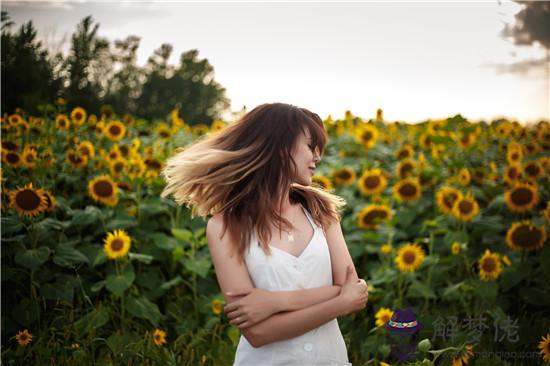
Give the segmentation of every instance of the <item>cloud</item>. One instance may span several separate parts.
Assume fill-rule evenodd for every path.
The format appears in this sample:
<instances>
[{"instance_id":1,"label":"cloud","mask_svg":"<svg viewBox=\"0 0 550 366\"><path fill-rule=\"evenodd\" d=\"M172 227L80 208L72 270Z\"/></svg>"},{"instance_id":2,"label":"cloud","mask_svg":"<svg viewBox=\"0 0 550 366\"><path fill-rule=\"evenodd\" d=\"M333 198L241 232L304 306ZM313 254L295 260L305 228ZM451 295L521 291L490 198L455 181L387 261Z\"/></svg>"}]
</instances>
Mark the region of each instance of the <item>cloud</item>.
<instances>
[{"instance_id":1,"label":"cloud","mask_svg":"<svg viewBox=\"0 0 550 366\"><path fill-rule=\"evenodd\" d=\"M541 44L545 49L550 49L550 2L540 2L522 1L516 0L516 2L524 6L515 16L516 23L512 26L506 24L500 35L506 38L512 38L515 44L520 45L532 45L537 42Z\"/></svg>"},{"instance_id":2,"label":"cloud","mask_svg":"<svg viewBox=\"0 0 550 366\"><path fill-rule=\"evenodd\" d=\"M525 74L532 73L545 75L546 73L547 63L550 62L545 56L541 58L532 58L512 63L486 63L480 66L483 67L494 68L497 74L505 74L509 73L520 74Z\"/></svg>"}]
</instances>

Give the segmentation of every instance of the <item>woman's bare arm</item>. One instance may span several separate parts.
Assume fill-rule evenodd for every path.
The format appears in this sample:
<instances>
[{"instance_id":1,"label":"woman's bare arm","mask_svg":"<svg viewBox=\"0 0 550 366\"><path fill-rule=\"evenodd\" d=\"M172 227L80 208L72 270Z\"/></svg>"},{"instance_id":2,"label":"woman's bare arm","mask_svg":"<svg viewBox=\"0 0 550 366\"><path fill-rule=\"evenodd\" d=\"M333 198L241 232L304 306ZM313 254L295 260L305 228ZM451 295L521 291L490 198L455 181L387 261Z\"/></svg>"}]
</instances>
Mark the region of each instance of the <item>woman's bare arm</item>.
<instances>
[{"instance_id":1,"label":"woman's bare arm","mask_svg":"<svg viewBox=\"0 0 550 366\"><path fill-rule=\"evenodd\" d=\"M275 314L263 321L247 328L246 331L251 334L254 341L253 347L259 347L274 342L299 336L332 320L347 313L347 304L344 304L342 296L337 296L328 300L303 309Z\"/></svg>"},{"instance_id":2,"label":"woman's bare arm","mask_svg":"<svg viewBox=\"0 0 550 366\"><path fill-rule=\"evenodd\" d=\"M326 301L336 296L340 293L342 286L337 285L288 291L267 291L269 297L275 313L298 310ZM228 291L225 295L236 296L245 296L254 289L246 289L239 291ZM230 306L229 309L236 309L236 306Z\"/></svg>"}]
</instances>

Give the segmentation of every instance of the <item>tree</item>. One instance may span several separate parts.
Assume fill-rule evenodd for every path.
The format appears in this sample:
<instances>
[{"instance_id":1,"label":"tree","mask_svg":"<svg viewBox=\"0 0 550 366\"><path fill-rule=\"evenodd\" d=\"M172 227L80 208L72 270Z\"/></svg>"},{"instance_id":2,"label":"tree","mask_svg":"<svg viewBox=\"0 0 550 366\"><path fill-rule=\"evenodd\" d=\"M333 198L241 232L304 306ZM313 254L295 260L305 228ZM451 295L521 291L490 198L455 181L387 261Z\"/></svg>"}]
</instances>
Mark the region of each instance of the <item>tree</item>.
<instances>
[{"instance_id":1,"label":"tree","mask_svg":"<svg viewBox=\"0 0 550 366\"><path fill-rule=\"evenodd\" d=\"M179 67L175 68L167 63L172 51L172 46L168 44L163 44L148 61L146 67L147 79L144 84L142 93L138 99L137 115L150 119L156 117L161 118L167 115L175 106L180 106L180 116L187 122L191 124L202 123L208 124L215 119L220 118L221 113L229 106L229 100L225 96L225 89L214 80L214 69L206 59L198 60L198 50L191 50L181 54Z\"/></svg>"},{"instance_id":2,"label":"tree","mask_svg":"<svg viewBox=\"0 0 550 366\"><path fill-rule=\"evenodd\" d=\"M52 66L48 58L47 51L43 50L40 42L36 41L37 32L33 25L32 21L22 25L16 34L11 34L10 29L13 24L6 11L1 11L2 28L1 41L2 50L1 71L1 78L2 96L1 101L2 113L13 113L18 106L29 113L37 114L39 105L52 102L62 86L62 79L53 76Z\"/></svg>"}]
</instances>

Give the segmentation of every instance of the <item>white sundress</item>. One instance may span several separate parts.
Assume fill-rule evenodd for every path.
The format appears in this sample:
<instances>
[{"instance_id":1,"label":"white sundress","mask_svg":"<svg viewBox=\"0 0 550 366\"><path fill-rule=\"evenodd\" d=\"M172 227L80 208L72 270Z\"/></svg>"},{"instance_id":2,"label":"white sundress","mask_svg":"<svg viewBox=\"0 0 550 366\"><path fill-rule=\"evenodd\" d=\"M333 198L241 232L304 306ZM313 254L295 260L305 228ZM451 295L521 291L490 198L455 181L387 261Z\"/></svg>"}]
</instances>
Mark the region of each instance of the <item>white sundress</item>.
<instances>
[{"instance_id":1,"label":"white sundress","mask_svg":"<svg viewBox=\"0 0 550 366\"><path fill-rule=\"evenodd\" d=\"M301 206L314 230L313 237L301 254L297 257L281 249L271 246L271 256L266 256L258 244L257 235L253 232L249 249L245 257L246 264L254 287L269 291L288 291L329 286L333 284L330 254L327 242L322 227L316 225L307 210ZM352 365L348 360L347 349L336 318L318 327L307 332L300 336L285 340L275 342L256 348L252 346L242 334L237 347L233 366L292 365L300 366L317 365L340 365L348 366Z\"/></svg>"}]
</instances>

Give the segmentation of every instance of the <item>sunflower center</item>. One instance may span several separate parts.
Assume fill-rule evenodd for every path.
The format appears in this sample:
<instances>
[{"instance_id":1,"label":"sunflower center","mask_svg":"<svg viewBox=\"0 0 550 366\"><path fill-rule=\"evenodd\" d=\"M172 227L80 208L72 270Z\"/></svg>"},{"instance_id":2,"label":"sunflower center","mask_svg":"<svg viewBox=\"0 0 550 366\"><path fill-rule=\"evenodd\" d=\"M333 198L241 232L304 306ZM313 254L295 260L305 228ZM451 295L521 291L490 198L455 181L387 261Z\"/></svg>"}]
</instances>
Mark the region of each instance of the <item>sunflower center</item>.
<instances>
[{"instance_id":1,"label":"sunflower center","mask_svg":"<svg viewBox=\"0 0 550 366\"><path fill-rule=\"evenodd\" d=\"M362 135L362 139L365 141L367 141L371 140L373 136L371 131L365 131Z\"/></svg>"},{"instance_id":2,"label":"sunflower center","mask_svg":"<svg viewBox=\"0 0 550 366\"><path fill-rule=\"evenodd\" d=\"M381 210L374 210L370 212L365 216L365 223L370 224L370 223L374 223L376 219L384 219L387 217L387 213L385 211Z\"/></svg>"},{"instance_id":3,"label":"sunflower center","mask_svg":"<svg viewBox=\"0 0 550 366\"><path fill-rule=\"evenodd\" d=\"M406 184L402 186L399 191L403 196L412 196L416 195L417 191L416 187L414 185L410 184Z\"/></svg>"},{"instance_id":4,"label":"sunflower center","mask_svg":"<svg viewBox=\"0 0 550 366\"><path fill-rule=\"evenodd\" d=\"M15 201L19 207L26 211L30 211L34 210L38 208L40 204L40 196L34 191L30 189L26 189L19 192L16 196Z\"/></svg>"},{"instance_id":5,"label":"sunflower center","mask_svg":"<svg viewBox=\"0 0 550 366\"><path fill-rule=\"evenodd\" d=\"M523 206L528 204L532 202L533 198L533 194L530 188L520 187L515 189L514 189L511 194L511 200L512 200L514 204Z\"/></svg>"},{"instance_id":6,"label":"sunflower center","mask_svg":"<svg viewBox=\"0 0 550 366\"><path fill-rule=\"evenodd\" d=\"M526 248L530 248L537 247L539 243L542 239L542 233L539 229L535 228L536 227L531 228L527 225L523 225L514 230L512 237L514 244L520 247Z\"/></svg>"},{"instance_id":7,"label":"sunflower center","mask_svg":"<svg viewBox=\"0 0 550 366\"><path fill-rule=\"evenodd\" d=\"M6 156L6 158L9 163L14 164L18 163L20 160L20 158L18 154L14 152L9 152Z\"/></svg>"},{"instance_id":8,"label":"sunflower center","mask_svg":"<svg viewBox=\"0 0 550 366\"><path fill-rule=\"evenodd\" d=\"M116 125L112 125L111 127L110 125L109 131L112 135L116 135L115 136L120 134L121 133L121 129Z\"/></svg>"},{"instance_id":9,"label":"sunflower center","mask_svg":"<svg viewBox=\"0 0 550 366\"><path fill-rule=\"evenodd\" d=\"M534 164L530 164L526 166L524 170L531 176L537 176L540 172L540 170L538 166Z\"/></svg>"},{"instance_id":10,"label":"sunflower center","mask_svg":"<svg viewBox=\"0 0 550 366\"><path fill-rule=\"evenodd\" d=\"M380 178L377 176L370 176L365 179L365 185L369 188L375 188L379 186L380 182Z\"/></svg>"},{"instance_id":11,"label":"sunflower center","mask_svg":"<svg viewBox=\"0 0 550 366\"><path fill-rule=\"evenodd\" d=\"M113 192L113 188L111 184L109 182L105 181L99 181L95 183L94 188L94 192L99 196L103 197L107 197L111 196Z\"/></svg>"},{"instance_id":12,"label":"sunflower center","mask_svg":"<svg viewBox=\"0 0 550 366\"><path fill-rule=\"evenodd\" d=\"M414 263L415 257L416 257L414 252L410 251L406 251L403 255L402 257L404 262L407 264L411 264Z\"/></svg>"},{"instance_id":13,"label":"sunflower center","mask_svg":"<svg viewBox=\"0 0 550 366\"><path fill-rule=\"evenodd\" d=\"M461 213L465 213L466 214L472 212L473 208L473 206L471 202L467 200L462 200L461 202L460 200L458 207Z\"/></svg>"},{"instance_id":14,"label":"sunflower center","mask_svg":"<svg viewBox=\"0 0 550 366\"><path fill-rule=\"evenodd\" d=\"M492 273L496 268L496 264L493 258L486 258L483 262L482 267L485 272Z\"/></svg>"},{"instance_id":15,"label":"sunflower center","mask_svg":"<svg viewBox=\"0 0 550 366\"><path fill-rule=\"evenodd\" d=\"M351 174L347 171L341 171L338 175L338 177L345 180L350 178L351 176Z\"/></svg>"},{"instance_id":16,"label":"sunflower center","mask_svg":"<svg viewBox=\"0 0 550 366\"><path fill-rule=\"evenodd\" d=\"M119 251L123 248L123 244L122 240L118 239L114 239L111 244L111 247L114 252Z\"/></svg>"}]
</instances>

